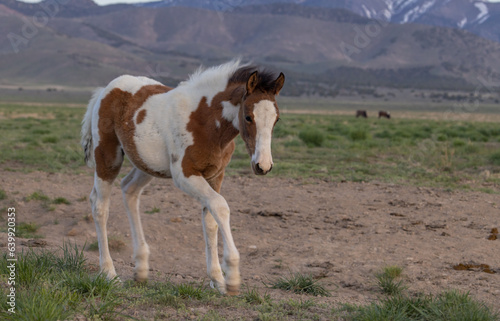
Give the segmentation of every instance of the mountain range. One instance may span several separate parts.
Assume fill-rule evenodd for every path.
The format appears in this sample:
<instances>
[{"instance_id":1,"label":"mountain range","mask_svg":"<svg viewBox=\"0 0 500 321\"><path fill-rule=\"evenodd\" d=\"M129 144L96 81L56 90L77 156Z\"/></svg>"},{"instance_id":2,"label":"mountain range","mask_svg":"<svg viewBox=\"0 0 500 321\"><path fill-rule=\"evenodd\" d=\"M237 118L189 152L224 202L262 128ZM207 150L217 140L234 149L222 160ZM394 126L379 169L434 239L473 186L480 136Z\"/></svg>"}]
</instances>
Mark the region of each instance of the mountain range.
<instances>
[{"instance_id":1,"label":"mountain range","mask_svg":"<svg viewBox=\"0 0 500 321\"><path fill-rule=\"evenodd\" d=\"M118 75L127 73L150 76L173 86L201 64L213 65L237 56L284 71L288 77L284 92L289 95L312 94L333 95L341 88L372 86L473 90L478 87L500 87L500 45L493 37L500 28L483 28L498 21L498 5L466 0L441 1L399 0L331 1L309 0L281 3L259 0L242 1L234 0L205 1L201 0L169 0L139 5L121 5L98 6L91 0L45 0L38 4L28 4L12 0L0 1L0 58L0 85L51 85L88 86L103 85ZM449 9L451 3L463 3L473 9L486 5L488 12L480 17L467 10L467 21L460 26L452 24L461 16ZM471 33L481 29L485 34L481 36ZM443 13L449 16L447 22L440 18Z\"/></svg>"},{"instance_id":2,"label":"mountain range","mask_svg":"<svg viewBox=\"0 0 500 321\"><path fill-rule=\"evenodd\" d=\"M414 23L455 28L466 30L491 40L500 41L500 3L474 0L349 0L230 0L216 0L212 1L198 0L164 0L154 2L138 3L137 6L158 8L163 7L179 6L203 8L213 10L225 11L248 6L275 3L288 3L317 8L338 8L348 10L365 18L383 20L393 23L403 24L408 23Z\"/></svg>"}]
</instances>

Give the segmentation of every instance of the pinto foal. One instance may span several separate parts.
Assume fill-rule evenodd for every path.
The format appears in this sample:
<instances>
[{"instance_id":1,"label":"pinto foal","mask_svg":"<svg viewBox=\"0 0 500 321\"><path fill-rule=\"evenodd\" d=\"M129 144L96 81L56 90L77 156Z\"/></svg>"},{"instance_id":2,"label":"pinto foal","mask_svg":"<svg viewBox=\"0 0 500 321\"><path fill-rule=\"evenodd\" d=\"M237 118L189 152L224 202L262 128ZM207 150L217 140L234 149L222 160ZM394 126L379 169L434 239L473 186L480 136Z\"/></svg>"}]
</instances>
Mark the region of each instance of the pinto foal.
<instances>
[{"instance_id":1,"label":"pinto foal","mask_svg":"<svg viewBox=\"0 0 500 321\"><path fill-rule=\"evenodd\" d=\"M110 189L120 170L125 154L135 167L120 183L131 227L134 250L136 281L145 281L148 277L150 251L145 239L139 213L139 198L144 188L154 177L171 178L176 186L199 201L203 207L202 214L203 232L206 245L207 272L211 280L211 286L217 288L221 293L238 294L240 285L239 255L233 240L230 225L230 210L224 198L219 194L225 169L235 148L234 138L240 133L251 158L251 166L256 175L266 175L272 168L271 139L274 126L279 119L279 111L275 97L280 92L285 80L283 73L276 77L273 73L248 65L243 65L237 60L218 66L198 71L174 90L146 77L121 76L113 80L107 87L97 89L89 103L82 125L82 143L87 164L95 168L94 185L90 198L98 239L101 271L111 278L117 275L109 252L106 226L109 213ZM223 269L219 262L217 251L217 237L219 226L223 240Z\"/></svg>"}]
</instances>

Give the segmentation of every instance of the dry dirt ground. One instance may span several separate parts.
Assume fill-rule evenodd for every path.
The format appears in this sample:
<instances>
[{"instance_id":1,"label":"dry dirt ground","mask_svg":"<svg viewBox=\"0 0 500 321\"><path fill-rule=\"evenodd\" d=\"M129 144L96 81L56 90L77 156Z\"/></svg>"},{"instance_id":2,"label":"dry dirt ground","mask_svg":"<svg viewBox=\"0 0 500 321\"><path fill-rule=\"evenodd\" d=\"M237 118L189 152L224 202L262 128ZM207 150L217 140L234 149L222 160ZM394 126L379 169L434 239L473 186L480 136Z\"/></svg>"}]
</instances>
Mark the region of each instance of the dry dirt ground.
<instances>
[{"instance_id":1,"label":"dry dirt ground","mask_svg":"<svg viewBox=\"0 0 500 321\"><path fill-rule=\"evenodd\" d=\"M488 240L491 230L500 227L499 195L476 192L452 191L374 183L336 183L313 179L298 180L249 176L229 177L224 181L222 193L226 198L232 211L231 220L234 238L241 255L241 271L244 284L272 293L273 297L286 296L281 290L264 290L264 282L297 271L314 274L332 293L333 297L317 299L328 302L364 304L380 298L373 274L388 265L397 265L404 268L404 278L410 292L437 293L451 288L470 292L472 296L489 304L496 309L500 308L500 240ZM94 242L96 238L88 197L93 182L91 170L78 175L52 174L43 172L21 173L0 170L1 187L7 194L7 199L0 201L0 207L15 206L18 222L34 222L42 226L39 231L50 248L60 246L64 240L76 241L80 246ZM152 278L168 274L175 280L200 281L205 278L205 260L201 221L201 206L173 186L172 180L155 179L146 189L142 198L141 211L150 211L156 207L160 212L142 215L143 225L151 251ZM117 181L113 189L108 227L112 238L126 242L124 248L111 253L118 273L124 280L133 279L133 263L130 230ZM38 190L52 198L65 197L72 205L55 205L51 212L39 201L25 201L25 197ZM488 264L491 274L478 269L454 271L453 266L460 263ZM85 251L90 263L98 264L97 251ZM5 246L5 234L1 234L0 243Z\"/></svg>"}]
</instances>

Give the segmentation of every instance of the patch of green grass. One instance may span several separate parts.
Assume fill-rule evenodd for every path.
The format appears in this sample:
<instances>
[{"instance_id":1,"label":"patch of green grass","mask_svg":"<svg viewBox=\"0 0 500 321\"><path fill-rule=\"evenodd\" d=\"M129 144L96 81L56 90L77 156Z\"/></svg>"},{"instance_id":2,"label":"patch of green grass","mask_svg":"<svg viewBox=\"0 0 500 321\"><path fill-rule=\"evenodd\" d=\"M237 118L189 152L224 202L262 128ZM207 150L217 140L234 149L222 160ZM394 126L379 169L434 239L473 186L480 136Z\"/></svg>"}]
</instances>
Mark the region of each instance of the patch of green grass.
<instances>
[{"instance_id":1,"label":"patch of green grass","mask_svg":"<svg viewBox=\"0 0 500 321\"><path fill-rule=\"evenodd\" d=\"M325 139L325 137L324 133L320 130L316 128L311 127L309 128L305 128L299 132L298 137L307 145L313 147L317 147L322 146L323 143Z\"/></svg>"},{"instance_id":2,"label":"patch of green grass","mask_svg":"<svg viewBox=\"0 0 500 321\"><path fill-rule=\"evenodd\" d=\"M29 170L36 170L73 172L83 165L83 155L79 143L78 134L85 108L73 108L46 106L29 106L2 104L0 110L6 117L0 120L0 134L2 138L0 145L1 152L0 157L0 163L11 162L18 164ZM15 117L19 113L23 113L35 115L34 117ZM54 119L50 117L44 117L50 113L58 116Z\"/></svg>"},{"instance_id":3,"label":"patch of green grass","mask_svg":"<svg viewBox=\"0 0 500 321\"><path fill-rule=\"evenodd\" d=\"M252 304L260 304L269 303L271 302L271 298L269 294L264 294L262 297L255 287L254 289L250 289L246 288L248 289L243 293L242 292L242 297L247 303Z\"/></svg>"},{"instance_id":4,"label":"patch of green grass","mask_svg":"<svg viewBox=\"0 0 500 321\"><path fill-rule=\"evenodd\" d=\"M402 272L402 268L395 266L389 266L384 268L381 272L376 273L376 277L378 285L384 294L392 295L401 294L406 288L404 285L402 280L396 281L396 279L400 278Z\"/></svg>"},{"instance_id":5,"label":"patch of green grass","mask_svg":"<svg viewBox=\"0 0 500 321\"><path fill-rule=\"evenodd\" d=\"M8 289L5 287L0 290L2 308L0 312L0 320L72 320L77 314L93 320L114 320L120 313L120 308L123 304L122 296L119 292L120 287L115 280L106 280L101 274L93 275L90 270L82 251L75 244L64 243L59 251L35 250L31 249L17 253L16 272L16 301L15 314L11 314L6 308ZM0 275L2 279L8 276L10 272L6 264L1 264L0 269ZM7 259L5 253L3 259Z\"/></svg>"},{"instance_id":6,"label":"patch of green grass","mask_svg":"<svg viewBox=\"0 0 500 321\"><path fill-rule=\"evenodd\" d=\"M379 302L372 303L371 305L359 307L356 311L349 315L348 320L364 321L379 320L399 320L404 321L430 320L437 321L460 320L491 321L498 320L499 315L483 304L472 299L468 293L462 293L455 291L448 291L436 296L421 296L411 297L398 295L389 297Z\"/></svg>"},{"instance_id":7,"label":"patch of green grass","mask_svg":"<svg viewBox=\"0 0 500 321\"><path fill-rule=\"evenodd\" d=\"M489 160L491 164L500 166L500 151L496 151L489 156Z\"/></svg>"},{"instance_id":8,"label":"patch of green grass","mask_svg":"<svg viewBox=\"0 0 500 321\"><path fill-rule=\"evenodd\" d=\"M87 260L84 255L83 248L84 250L85 244L80 251L76 243L64 242L62 248L61 246L62 255L56 257L56 266L61 270L65 270L75 272L80 272L84 270L87 264Z\"/></svg>"},{"instance_id":9,"label":"patch of green grass","mask_svg":"<svg viewBox=\"0 0 500 321\"><path fill-rule=\"evenodd\" d=\"M2 189L0 189L0 200L4 200L8 197L7 196L6 192Z\"/></svg>"},{"instance_id":10,"label":"patch of green grass","mask_svg":"<svg viewBox=\"0 0 500 321\"><path fill-rule=\"evenodd\" d=\"M42 286L40 287L34 287L28 291L20 293L16 296L16 304L15 309L16 313L12 314L4 310L0 312L0 316L5 320L15 321L38 320L50 321L67 320L73 315L77 299L77 295L68 291L61 289L55 289ZM6 297L1 298L6 301Z\"/></svg>"},{"instance_id":11,"label":"patch of green grass","mask_svg":"<svg viewBox=\"0 0 500 321\"><path fill-rule=\"evenodd\" d=\"M145 211L145 213L150 214L159 213L160 211L160 209L156 207L153 207L151 210L147 211Z\"/></svg>"},{"instance_id":12,"label":"patch of green grass","mask_svg":"<svg viewBox=\"0 0 500 321\"><path fill-rule=\"evenodd\" d=\"M35 223L30 223L22 222L16 225L16 235L17 237L26 238L43 238L43 236L39 234L36 234L40 227L39 225Z\"/></svg>"},{"instance_id":13,"label":"patch of green grass","mask_svg":"<svg viewBox=\"0 0 500 321\"><path fill-rule=\"evenodd\" d=\"M97 296L107 296L111 291L115 291L119 284L118 279L108 280L105 275L100 273L95 275L88 274L84 271L75 272L69 271L71 272L64 272L62 275L63 279L62 281L64 285L70 290L75 293L82 295Z\"/></svg>"},{"instance_id":14,"label":"patch of green grass","mask_svg":"<svg viewBox=\"0 0 500 321\"><path fill-rule=\"evenodd\" d=\"M364 128L356 128L351 131L350 130L349 137L354 141L363 141L368 139L369 137L368 131Z\"/></svg>"},{"instance_id":15,"label":"patch of green grass","mask_svg":"<svg viewBox=\"0 0 500 321\"><path fill-rule=\"evenodd\" d=\"M87 250L92 251L98 251L99 249L98 241L97 240L93 242L88 244L87 249Z\"/></svg>"},{"instance_id":16,"label":"patch of green grass","mask_svg":"<svg viewBox=\"0 0 500 321\"><path fill-rule=\"evenodd\" d=\"M40 191L36 191L29 195L30 196L25 197L25 201L29 202L30 201L34 201L32 200L39 201L50 202L50 198L42 192Z\"/></svg>"},{"instance_id":17,"label":"patch of green grass","mask_svg":"<svg viewBox=\"0 0 500 321\"><path fill-rule=\"evenodd\" d=\"M72 203L65 198L63 197L58 197L52 200L53 205L54 204L64 204L69 205Z\"/></svg>"},{"instance_id":18,"label":"patch of green grass","mask_svg":"<svg viewBox=\"0 0 500 321\"><path fill-rule=\"evenodd\" d=\"M42 143L46 143L55 144L59 142L59 138L54 136L47 136L42 138Z\"/></svg>"},{"instance_id":19,"label":"patch of green grass","mask_svg":"<svg viewBox=\"0 0 500 321\"><path fill-rule=\"evenodd\" d=\"M329 291L321 285L310 275L306 275L299 272L286 276L281 277L272 283L271 287L275 289L280 289L291 292L299 294L308 294L316 296L329 296L331 295Z\"/></svg>"}]
</instances>

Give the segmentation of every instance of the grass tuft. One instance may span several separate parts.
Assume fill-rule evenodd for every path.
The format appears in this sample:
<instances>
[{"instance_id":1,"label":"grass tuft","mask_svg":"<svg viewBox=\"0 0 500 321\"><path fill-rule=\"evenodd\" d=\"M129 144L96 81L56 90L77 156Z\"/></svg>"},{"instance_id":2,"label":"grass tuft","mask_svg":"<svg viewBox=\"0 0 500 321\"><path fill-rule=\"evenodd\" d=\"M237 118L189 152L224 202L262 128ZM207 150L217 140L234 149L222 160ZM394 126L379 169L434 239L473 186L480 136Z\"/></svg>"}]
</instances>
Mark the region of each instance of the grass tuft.
<instances>
[{"instance_id":1,"label":"grass tuft","mask_svg":"<svg viewBox=\"0 0 500 321\"><path fill-rule=\"evenodd\" d=\"M35 223L30 223L22 222L17 225L16 230L16 236L22 238L43 238L43 236L39 234L36 234L40 227L39 225Z\"/></svg>"},{"instance_id":2,"label":"grass tuft","mask_svg":"<svg viewBox=\"0 0 500 321\"><path fill-rule=\"evenodd\" d=\"M325 288L321 285L317 283L319 282L313 278L312 275L305 275L299 272L294 274L290 274L287 278L286 276L280 278L272 283L271 287L275 289L281 289L286 291L290 291L299 294L308 294L318 296L331 296L330 292Z\"/></svg>"},{"instance_id":3,"label":"grass tuft","mask_svg":"<svg viewBox=\"0 0 500 321\"><path fill-rule=\"evenodd\" d=\"M269 294L265 294L262 297L255 287L254 289L247 289L247 291L241 294L244 301L251 304L258 305L271 302L271 298Z\"/></svg>"},{"instance_id":4,"label":"grass tuft","mask_svg":"<svg viewBox=\"0 0 500 321\"><path fill-rule=\"evenodd\" d=\"M62 256L58 256L56 259L56 266L61 270L76 272L82 272L86 268L87 260L84 255L83 251L85 244L80 251L76 243L73 244L69 242L64 242L61 248L62 252Z\"/></svg>"},{"instance_id":5,"label":"grass tuft","mask_svg":"<svg viewBox=\"0 0 500 321\"><path fill-rule=\"evenodd\" d=\"M34 192L30 195L26 197L25 196L25 201L29 202L30 201L34 200L39 201L49 202L50 200L50 198L42 192L41 191L37 191L35 192Z\"/></svg>"},{"instance_id":6,"label":"grass tuft","mask_svg":"<svg viewBox=\"0 0 500 321\"><path fill-rule=\"evenodd\" d=\"M154 207L149 211L145 211L145 213L150 214L159 213L160 211L160 209L156 207Z\"/></svg>"},{"instance_id":7,"label":"grass tuft","mask_svg":"<svg viewBox=\"0 0 500 321\"><path fill-rule=\"evenodd\" d=\"M69 205L72 203L65 198L63 197L58 197L53 200L52 201L53 204L64 204Z\"/></svg>"},{"instance_id":8,"label":"grass tuft","mask_svg":"<svg viewBox=\"0 0 500 321\"><path fill-rule=\"evenodd\" d=\"M384 268L381 272L376 273L376 277L378 286L379 286L383 293L390 295L397 295L402 293L406 288L404 285L402 280L396 281L402 274L402 268L395 266L389 266Z\"/></svg>"}]
</instances>

